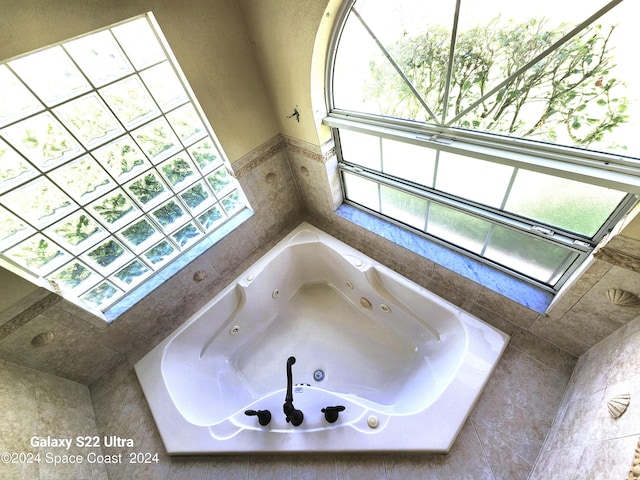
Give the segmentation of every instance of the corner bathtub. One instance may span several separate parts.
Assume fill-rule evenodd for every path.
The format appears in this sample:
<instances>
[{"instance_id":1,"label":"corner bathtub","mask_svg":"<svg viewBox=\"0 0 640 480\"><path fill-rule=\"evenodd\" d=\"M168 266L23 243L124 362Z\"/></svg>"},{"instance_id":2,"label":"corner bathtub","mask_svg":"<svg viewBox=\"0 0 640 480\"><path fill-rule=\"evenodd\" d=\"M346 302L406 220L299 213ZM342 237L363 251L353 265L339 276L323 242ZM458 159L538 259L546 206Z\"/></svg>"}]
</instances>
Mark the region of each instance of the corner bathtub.
<instances>
[{"instance_id":1,"label":"corner bathtub","mask_svg":"<svg viewBox=\"0 0 640 480\"><path fill-rule=\"evenodd\" d=\"M134 366L168 454L179 454L370 451L413 451L448 452L507 344L508 336L307 223L303 223ZM291 355L297 359L292 368L294 406L305 414L299 427L286 422L283 410L287 384L287 360ZM270 410L272 420L265 426L260 425L257 417L244 415L246 410ZM335 423L329 423L320 409L339 405L345 407Z\"/></svg>"}]
</instances>

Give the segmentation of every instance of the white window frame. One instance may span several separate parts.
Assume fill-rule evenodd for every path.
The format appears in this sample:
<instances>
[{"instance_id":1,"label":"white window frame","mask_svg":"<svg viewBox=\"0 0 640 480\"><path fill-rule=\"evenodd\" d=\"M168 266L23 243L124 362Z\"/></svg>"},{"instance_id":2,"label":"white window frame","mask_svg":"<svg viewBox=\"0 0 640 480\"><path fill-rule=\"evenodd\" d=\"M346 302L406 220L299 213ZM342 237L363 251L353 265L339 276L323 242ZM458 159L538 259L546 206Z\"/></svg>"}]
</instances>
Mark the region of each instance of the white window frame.
<instances>
[{"instance_id":1,"label":"white window frame","mask_svg":"<svg viewBox=\"0 0 640 480\"><path fill-rule=\"evenodd\" d=\"M365 210L386 220L468 255L550 292L558 291L596 246L635 203L640 195L640 161L632 157L548 144L519 138L503 136L451 127L441 122L432 124L342 109L334 106L333 83L333 71L342 30L356 0L349 0L344 3L339 13L338 27L331 39L325 79L327 110L323 123L332 129L337 153L345 203ZM629 193L609 218L589 241L578 235L550 230L535 222L462 199L432 191L419 185L350 163L342 155L339 132L341 128L382 138L458 154L612 189ZM449 243L407 226L391 218L365 208L347 198L342 179L344 171L452 208L491 222L562 246L578 253L579 257L554 285L548 285ZM564 38L573 36L592 21L608 11L623 0L614 0L569 32ZM354 8L353 11L376 42L375 35L368 28ZM382 45L377 42L389 60L394 63ZM528 62L527 66L536 62L537 58ZM501 88L504 82L494 89Z\"/></svg>"}]
</instances>

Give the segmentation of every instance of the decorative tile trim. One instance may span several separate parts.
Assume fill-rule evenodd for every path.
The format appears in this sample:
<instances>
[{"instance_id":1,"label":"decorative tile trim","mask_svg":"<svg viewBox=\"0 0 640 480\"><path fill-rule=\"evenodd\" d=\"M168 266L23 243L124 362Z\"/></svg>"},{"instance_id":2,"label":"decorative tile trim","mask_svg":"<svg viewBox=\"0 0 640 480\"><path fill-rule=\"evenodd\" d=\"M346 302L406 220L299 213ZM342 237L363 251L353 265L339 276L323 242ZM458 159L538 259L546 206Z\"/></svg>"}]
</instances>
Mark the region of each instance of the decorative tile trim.
<instances>
[{"instance_id":1,"label":"decorative tile trim","mask_svg":"<svg viewBox=\"0 0 640 480\"><path fill-rule=\"evenodd\" d=\"M232 168L227 168L228 173L237 179L241 178L264 163L268 161L280 152L291 153L304 156L304 157L317 162L326 163L336 157L336 150L331 141L322 146L318 146L299 140L284 135L278 134L263 144L234 162ZM323 154L322 151L326 148L328 148Z\"/></svg>"},{"instance_id":2,"label":"decorative tile trim","mask_svg":"<svg viewBox=\"0 0 640 480\"><path fill-rule=\"evenodd\" d=\"M237 179L242 177L272 158L273 157L284 150L284 147L282 143L274 146L269 149L260 156L251 161L244 166L236 170L229 173Z\"/></svg>"},{"instance_id":3,"label":"decorative tile trim","mask_svg":"<svg viewBox=\"0 0 640 480\"><path fill-rule=\"evenodd\" d=\"M640 258L624 253L606 246L601 248L594 252L593 256L597 259L613 265L621 267L634 272L640 273Z\"/></svg>"},{"instance_id":4,"label":"decorative tile trim","mask_svg":"<svg viewBox=\"0 0 640 480\"><path fill-rule=\"evenodd\" d=\"M301 155L308 159L322 163L326 163L336 155L335 147L329 151L323 154L313 152L302 147L295 145L287 143L285 145L286 151Z\"/></svg>"},{"instance_id":5,"label":"decorative tile trim","mask_svg":"<svg viewBox=\"0 0 640 480\"><path fill-rule=\"evenodd\" d=\"M606 247L618 251L627 253L629 255L636 257L640 257L640 240L622 235L623 234L618 234L613 236L606 244Z\"/></svg>"},{"instance_id":6,"label":"decorative tile trim","mask_svg":"<svg viewBox=\"0 0 640 480\"><path fill-rule=\"evenodd\" d=\"M2 325L0 327L0 340L6 337L19 328L25 325L31 320L62 300L62 297L54 293L50 293L43 298L19 313Z\"/></svg>"},{"instance_id":7,"label":"decorative tile trim","mask_svg":"<svg viewBox=\"0 0 640 480\"><path fill-rule=\"evenodd\" d=\"M321 146L317 146L294 138L283 135L280 135L287 151L292 153L301 155L308 159L322 163L326 163L336 156L336 150L332 140Z\"/></svg>"},{"instance_id":8,"label":"decorative tile trim","mask_svg":"<svg viewBox=\"0 0 640 480\"><path fill-rule=\"evenodd\" d=\"M273 157L283 150L282 139L280 135L276 135L259 146L241 157L237 160L233 162L231 168L227 167L227 169L232 176L237 179L245 175Z\"/></svg>"}]
</instances>

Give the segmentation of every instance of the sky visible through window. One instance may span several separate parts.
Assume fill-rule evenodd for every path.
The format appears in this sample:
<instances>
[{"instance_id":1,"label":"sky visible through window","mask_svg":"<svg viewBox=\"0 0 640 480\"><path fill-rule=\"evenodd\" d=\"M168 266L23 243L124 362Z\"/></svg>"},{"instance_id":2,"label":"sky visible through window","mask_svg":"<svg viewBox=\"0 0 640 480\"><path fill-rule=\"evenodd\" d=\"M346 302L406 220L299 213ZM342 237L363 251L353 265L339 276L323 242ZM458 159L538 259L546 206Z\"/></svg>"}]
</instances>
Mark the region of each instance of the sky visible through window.
<instances>
[{"instance_id":1,"label":"sky visible through window","mask_svg":"<svg viewBox=\"0 0 640 480\"><path fill-rule=\"evenodd\" d=\"M0 64L0 250L2 258L52 282L64 291L103 311L245 208L244 198L213 135L164 45L150 16L145 16Z\"/></svg>"}]
</instances>

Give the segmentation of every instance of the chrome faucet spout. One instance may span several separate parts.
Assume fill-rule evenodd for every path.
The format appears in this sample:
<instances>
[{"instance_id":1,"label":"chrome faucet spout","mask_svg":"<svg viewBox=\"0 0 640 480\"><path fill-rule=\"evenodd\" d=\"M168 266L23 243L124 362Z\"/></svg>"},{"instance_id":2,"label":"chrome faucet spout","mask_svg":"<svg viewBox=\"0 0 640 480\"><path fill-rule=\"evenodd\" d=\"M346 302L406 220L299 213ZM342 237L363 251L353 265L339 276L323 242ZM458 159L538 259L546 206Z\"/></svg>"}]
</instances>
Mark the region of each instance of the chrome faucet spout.
<instances>
[{"instance_id":1,"label":"chrome faucet spout","mask_svg":"<svg viewBox=\"0 0 640 480\"><path fill-rule=\"evenodd\" d=\"M296 361L295 357L292 356L287 359L287 389L285 398L285 402L283 405L283 411L285 415L287 423L290 423L294 426L298 426L302 423L304 415L302 411L294 408L293 401L293 389L292 366Z\"/></svg>"}]
</instances>

